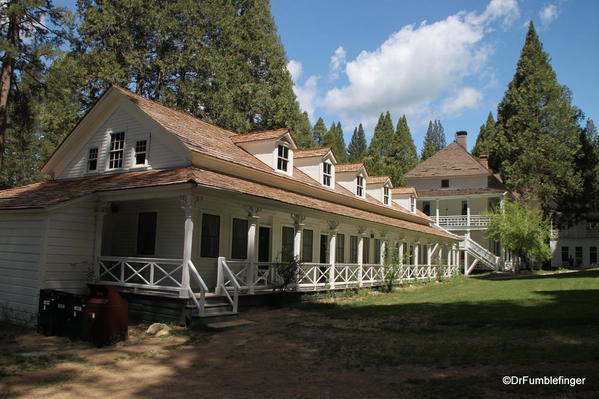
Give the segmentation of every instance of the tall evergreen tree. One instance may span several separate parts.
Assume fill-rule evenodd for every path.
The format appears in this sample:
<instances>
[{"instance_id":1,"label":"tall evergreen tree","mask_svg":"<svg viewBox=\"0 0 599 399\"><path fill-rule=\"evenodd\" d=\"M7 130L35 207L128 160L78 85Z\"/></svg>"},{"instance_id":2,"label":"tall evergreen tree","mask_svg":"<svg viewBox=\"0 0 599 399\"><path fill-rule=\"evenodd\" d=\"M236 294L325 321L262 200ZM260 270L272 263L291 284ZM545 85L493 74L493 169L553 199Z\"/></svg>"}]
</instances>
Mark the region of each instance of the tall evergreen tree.
<instances>
[{"instance_id":1,"label":"tall evergreen tree","mask_svg":"<svg viewBox=\"0 0 599 399\"><path fill-rule=\"evenodd\" d=\"M437 152L447 146L446 141L444 129L442 125L440 120L437 120L433 122L433 133L434 131L433 140L433 145L436 153Z\"/></svg>"},{"instance_id":2,"label":"tall evergreen tree","mask_svg":"<svg viewBox=\"0 0 599 399\"><path fill-rule=\"evenodd\" d=\"M475 145L472 151L473 154L478 157L484 154L489 155L489 147L490 143L494 142L495 138L495 121L492 112L489 112L487 120L485 124L481 125L477 138Z\"/></svg>"},{"instance_id":3,"label":"tall evergreen tree","mask_svg":"<svg viewBox=\"0 0 599 399\"><path fill-rule=\"evenodd\" d=\"M11 115L9 111L29 112L35 108L33 104L23 104L24 99L35 100L46 88L43 82L43 72L53 56L65 39L70 40L69 30L72 15L68 9L55 7L51 0L9 0L2 3L2 22L0 26L0 56L1 60L0 73L0 170L6 176L9 171L3 171L3 162L6 149L5 145L8 130L12 124L13 132L20 135L18 123L22 122L28 125L23 127L23 132L31 128L29 121L33 115ZM14 98L18 98L18 103L13 108L10 103ZM11 122L12 116L16 119Z\"/></svg>"},{"instance_id":4,"label":"tall evergreen tree","mask_svg":"<svg viewBox=\"0 0 599 399\"><path fill-rule=\"evenodd\" d=\"M321 116L315 124L312 130L312 134L313 138L316 143L317 146L322 146L323 144L324 137L327 132L327 128Z\"/></svg>"},{"instance_id":5,"label":"tall evergreen tree","mask_svg":"<svg viewBox=\"0 0 599 399\"><path fill-rule=\"evenodd\" d=\"M365 134L362 124L360 123L358 127L354 129L348 149L349 162L362 162L364 158L367 154L367 146Z\"/></svg>"},{"instance_id":6,"label":"tall evergreen tree","mask_svg":"<svg viewBox=\"0 0 599 399\"><path fill-rule=\"evenodd\" d=\"M344 163L348 161L347 154L344 141L342 128L340 122L337 123L333 122L330 128L323 138L323 145L326 146L331 147L339 163Z\"/></svg>"},{"instance_id":7,"label":"tall evergreen tree","mask_svg":"<svg viewBox=\"0 0 599 399\"><path fill-rule=\"evenodd\" d=\"M524 199L537 202L546 214L558 211L564 206L563 199L570 197L581 190L581 174L573 165L580 147L578 122L581 114L571 103L571 92L557 82L556 75L549 62L549 56L544 51L531 21L513 80L509 84L508 88L498 108L496 137L489 146L491 166L502 174L509 188L521 194Z\"/></svg>"},{"instance_id":8,"label":"tall evergreen tree","mask_svg":"<svg viewBox=\"0 0 599 399\"><path fill-rule=\"evenodd\" d=\"M317 146L313 138L309 118L307 112L303 112L301 117L298 131L292 131L292 134L299 148L302 149L313 148Z\"/></svg>"},{"instance_id":9,"label":"tall evergreen tree","mask_svg":"<svg viewBox=\"0 0 599 399\"><path fill-rule=\"evenodd\" d=\"M393 123L389 111L381 114L375 128L373 137L368 148L368 156L382 158L387 155L393 136Z\"/></svg>"},{"instance_id":10,"label":"tall evergreen tree","mask_svg":"<svg viewBox=\"0 0 599 399\"><path fill-rule=\"evenodd\" d=\"M291 78L286 68L287 61L267 0L248 0L224 2L218 0L165 2L160 0L105 1L79 0L78 5L82 20L79 31L83 45L76 49L92 78L86 89L92 101L105 86L105 80L130 88L140 94L240 133L256 130L287 127L299 138L309 134L308 127L293 93Z\"/></svg>"},{"instance_id":11,"label":"tall evergreen tree","mask_svg":"<svg viewBox=\"0 0 599 399\"><path fill-rule=\"evenodd\" d=\"M434 126L432 121L429 122L426 134L425 133L424 143L421 154L421 160L425 160L435 154L436 152L434 141Z\"/></svg>"},{"instance_id":12,"label":"tall evergreen tree","mask_svg":"<svg viewBox=\"0 0 599 399\"><path fill-rule=\"evenodd\" d=\"M389 155L394 159L401 171L402 175L414 167L419 162L413 139L408 125L406 116L404 114L398 121L395 134L393 138L392 147Z\"/></svg>"}]
</instances>

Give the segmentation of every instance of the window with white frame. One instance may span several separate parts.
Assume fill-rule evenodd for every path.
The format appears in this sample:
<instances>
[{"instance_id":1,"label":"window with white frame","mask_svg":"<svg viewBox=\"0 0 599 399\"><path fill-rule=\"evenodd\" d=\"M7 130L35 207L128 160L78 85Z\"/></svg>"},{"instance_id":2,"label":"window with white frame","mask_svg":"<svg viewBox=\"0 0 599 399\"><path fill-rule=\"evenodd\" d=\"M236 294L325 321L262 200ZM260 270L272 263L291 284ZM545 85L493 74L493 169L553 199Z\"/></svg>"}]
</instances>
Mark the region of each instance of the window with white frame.
<instances>
[{"instance_id":1,"label":"window with white frame","mask_svg":"<svg viewBox=\"0 0 599 399\"><path fill-rule=\"evenodd\" d=\"M416 205L416 200L414 196L411 196L410 199L410 211L413 213L415 213Z\"/></svg>"},{"instance_id":2,"label":"window with white frame","mask_svg":"<svg viewBox=\"0 0 599 399\"><path fill-rule=\"evenodd\" d=\"M364 177L360 175L358 175L356 179L356 195L360 197L363 197L364 195Z\"/></svg>"},{"instance_id":3,"label":"window with white frame","mask_svg":"<svg viewBox=\"0 0 599 399\"><path fill-rule=\"evenodd\" d=\"M138 140L140 141L136 141L135 150L135 164L138 165L146 165L147 159L147 140Z\"/></svg>"},{"instance_id":4,"label":"window with white frame","mask_svg":"<svg viewBox=\"0 0 599 399\"><path fill-rule=\"evenodd\" d=\"M278 145L277 167L278 170L286 172L288 171L289 163L289 149L287 146L283 145Z\"/></svg>"},{"instance_id":5,"label":"window with white frame","mask_svg":"<svg viewBox=\"0 0 599 399\"><path fill-rule=\"evenodd\" d=\"M390 196L389 198L390 190L388 186L384 186L383 189L383 202L385 205L389 205L390 200L389 202Z\"/></svg>"},{"instance_id":6,"label":"window with white frame","mask_svg":"<svg viewBox=\"0 0 599 399\"><path fill-rule=\"evenodd\" d=\"M89 148L88 159L87 167L88 171L93 171L97 170L98 150L97 146L93 148Z\"/></svg>"},{"instance_id":7,"label":"window with white frame","mask_svg":"<svg viewBox=\"0 0 599 399\"><path fill-rule=\"evenodd\" d=\"M323 165L323 185L330 187L332 184L332 164L328 162L324 162Z\"/></svg>"},{"instance_id":8,"label":"window with white frame","mask_svg":"<svg viewBox=\"0 0 599 399\"><path fill-rule=\"evenodd\" d=\"M116 169L124 167L123 166L124 142L125 132L119 132L117 133L113 133L112 132L110 142L109 165L109 169Z\"/></svg>"}]
</instances>

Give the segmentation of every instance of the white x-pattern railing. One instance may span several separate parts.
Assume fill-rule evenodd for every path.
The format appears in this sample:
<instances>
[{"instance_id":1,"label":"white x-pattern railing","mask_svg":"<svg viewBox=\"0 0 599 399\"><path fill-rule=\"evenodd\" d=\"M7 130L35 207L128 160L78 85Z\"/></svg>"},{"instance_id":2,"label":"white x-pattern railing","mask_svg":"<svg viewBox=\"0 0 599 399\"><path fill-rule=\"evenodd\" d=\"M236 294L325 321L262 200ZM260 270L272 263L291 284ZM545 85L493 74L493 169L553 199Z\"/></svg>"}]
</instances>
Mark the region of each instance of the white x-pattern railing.
<instances>
[{"instance_id":1,"label":"white x-pattern railing","mask_svg":"<svg viewBox=\"0 0 599 399\"><path fill-rule=\"evenodd\" d=\"M450 215L448 216L438 216L437 224L444 227L485 227L489 225L490 221L490 217L483 215Z\"/></svg>"},{"instance_id":2,"label":"white x-pattern railing","mask_svg":"<svg viewBox=\"0 0 599 399\"><path fill-rule=\"evenodd\" d=\"M182 285L183 263L182 259L137 258L131 257L100 257L98 260L98 279L100 283L117 285L135 288L140 288L179 291L187 288Z\"/></svg>"}]
</instances>

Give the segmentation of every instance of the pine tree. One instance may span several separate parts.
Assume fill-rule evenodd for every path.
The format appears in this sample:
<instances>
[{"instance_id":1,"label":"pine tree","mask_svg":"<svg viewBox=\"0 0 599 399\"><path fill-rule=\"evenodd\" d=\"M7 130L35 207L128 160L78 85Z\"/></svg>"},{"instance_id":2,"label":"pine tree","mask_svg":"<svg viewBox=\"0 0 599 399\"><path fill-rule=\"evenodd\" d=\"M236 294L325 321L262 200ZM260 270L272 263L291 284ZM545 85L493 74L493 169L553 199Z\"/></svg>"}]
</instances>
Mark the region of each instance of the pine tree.
<instances>
[{"instance_id":1,"label":"pine tree","mask_svg":"<svg viewBox=\"0 0 599 399\"><path fill-rule=\"evenodd\" d=\"M313 138L316 143L317 146L323 146L323 143L324 137L327 132L326 126L322 118L323 117L320 117L315 124L312 130L312 134Z\"/></svg>"},{"instance_id":2,"label":"pine tree","mask_svg":"<svg viewBox=\"0 0 599 399\"><path fill-rule=\"evenodd\" d=\"M348 149L349 162L362 162L364 158L367 154L367 147L365 133L361 122L358 127L354 129L354 130Z\"/></svg>"},{"instance_id":3,"label":"pine tree","mask_svg":"<svg viewBox=\"0 0 599 399\"><path fill-rule=\"evenodd\" d=\"M384 114L382 112L375 128L373 137L368 148L368 156L375 157L384 158L387 154L393 138L393 123L389 111Z\"/></svg>"},{"instance_id":4,"label":"pine tree","mask_svg":"<svg viewBox=\"0 0 599 399\"><path fill-rule=\"evenodd\" d=\"M347 162L347 154L344 141L342 128L340 122L337 123L333 122L328 132L324 135L323 142L323 146L331 147L339 163L343 163Z\"/></svg>"},{"instance_id":5,"label":"pine tree","mask_svg":"<svg viewBox=\"0 0 599 399\"><path fill-rule=\"evenodd\" d=\"M437 120L433 122L433 144L435 151L436 152L437 152L446 147L446 141L444 129L442 125L440 120Z\"/></svg>"},{"instance_id":6,"label":"pine tree","mask_svg":"<svg viewBox=\"0 0 599 399\"><path fill-rule=\"evenodd\" d=\"M302 149L312 148L317 147L312 135L309 118L307 112L303 112L301 117L300 129L296 132L292 130L292 134L299 148Z\"/></svg>"},{"instance_id":7,"label":"pine tree","mask_svg":"<svg viewBox=\"0 0 599 399\"><path fill-rule=\"evenodd\" d=\"M435 154L436 150L435 149L435 145L433 141L434 139L434 131L433 122L429 120L429 122L426 134L425 133L424 143L421 154L421 160L425 160Z\"/></svg>"},{"instance_id":8,"label":"pine tree","mask_svg":"<svg viewBox=\"0 0 599 399\"><path fill-rule=\"evenodd\" d=\"M413 139L408 125L406 116L404 114L398 121L396 131L393 140L392 149L390 152L390 156L395 159L403 174L413 168L419 162Z\"/></svg>"},{"instance_id":9,"label":"pine tree","mask_svg":"<svg viewBox=\"0 0 599 399\"><path fill-rule=\"evenodd\" d=\"M557 82L556 75L549 62L549 56L544 51L531 21L515 74L498 108L495 138L489 145L491 166L502 174L509 188L521 194L524 199L538 203L546 214L551 214L564 206L563 199L577 195L581 188L581 174L575 167L575 160L580 146L578 121L581 113L571 104L571 92Z\"/></svg>"},{"instance_id":10,"label":"pine tree","mask_svg":"<svg viewBox=\"0 0 599 399\"><path fill-rule=\"evenodd\" d=\"M481 125L477 138L476 143L472 151L475 156L479 157L484 154L489 155L489 143L491 143L496 139L494 138L495 132L495 121L492 112L489 113L487 120L485 124Z\"/></svg>"}]
</instances>

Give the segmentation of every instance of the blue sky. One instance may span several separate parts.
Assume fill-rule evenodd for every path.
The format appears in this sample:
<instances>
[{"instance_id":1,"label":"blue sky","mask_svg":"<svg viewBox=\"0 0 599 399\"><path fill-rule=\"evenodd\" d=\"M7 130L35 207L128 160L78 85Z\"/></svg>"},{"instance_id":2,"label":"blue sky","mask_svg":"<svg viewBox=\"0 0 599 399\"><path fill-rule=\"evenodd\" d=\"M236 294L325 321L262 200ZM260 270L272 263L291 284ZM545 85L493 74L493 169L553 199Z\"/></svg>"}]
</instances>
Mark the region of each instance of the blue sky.
<instances>
[{"instance_id":1,"label":"blue sky","mask_svg":"<svg viewBox=\"0 0 599 399\"><path fill-rule=\"evenodd\" d=\"M533 21L560 83L569 87L573 94L573 104L581 108L587 117L599 123L599 23L599 0L559 0L539 1L495 0L483 1L461 0L446 1L340 0L272 0L272 10L288 59L300 105L311 115L313 123L321 115L327 124L341 120L347 144L355 125L363 123L369 138L380 112L390 110L395 124L401 114L406 114L416 145L420 149L429 119L441 119L449 143L457 130L468 130L468 146L473 147L478 130L490 111L494 113L513 74L524 40L529 19Z\"/></svg>"}]
</instances>

